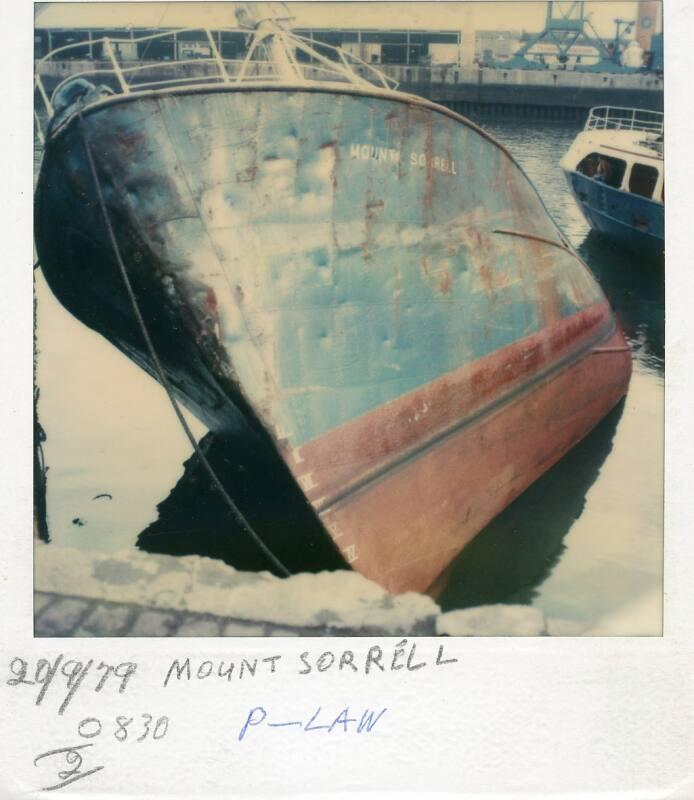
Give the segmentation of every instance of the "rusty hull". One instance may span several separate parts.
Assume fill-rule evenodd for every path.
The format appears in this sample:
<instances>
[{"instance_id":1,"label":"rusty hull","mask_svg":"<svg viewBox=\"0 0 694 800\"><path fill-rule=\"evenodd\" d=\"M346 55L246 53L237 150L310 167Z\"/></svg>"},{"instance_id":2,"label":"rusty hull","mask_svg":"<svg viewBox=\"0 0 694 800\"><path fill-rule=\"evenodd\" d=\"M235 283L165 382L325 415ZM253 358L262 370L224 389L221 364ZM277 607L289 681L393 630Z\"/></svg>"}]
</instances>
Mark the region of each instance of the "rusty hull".
<instances>
[{"instance_id":1,"label":"rusty hull","mask_svg":"<svg viewBox=\"0 0 694 800\"><path fill-rule=\"evenodd\" d=\"M599 284L565 242L524 173L504 149L460 116L407 96L276 88L263 90L191 91L118 99L85 111L84 125L96 155L100 179L128 270L156 347L177 395L211 428L278 454L276 468L289 472L347 563L391 590L426 589L477 531L596 425L627 391L631 359ZM48 143L37 192L36 231L42 266L54 293L73 314L108 338L144 368L152 371L120 280L97 207L76 118L59 125ZM300 554L302 530L285 531L295 539Z\"/></svg>"}]
</instances>

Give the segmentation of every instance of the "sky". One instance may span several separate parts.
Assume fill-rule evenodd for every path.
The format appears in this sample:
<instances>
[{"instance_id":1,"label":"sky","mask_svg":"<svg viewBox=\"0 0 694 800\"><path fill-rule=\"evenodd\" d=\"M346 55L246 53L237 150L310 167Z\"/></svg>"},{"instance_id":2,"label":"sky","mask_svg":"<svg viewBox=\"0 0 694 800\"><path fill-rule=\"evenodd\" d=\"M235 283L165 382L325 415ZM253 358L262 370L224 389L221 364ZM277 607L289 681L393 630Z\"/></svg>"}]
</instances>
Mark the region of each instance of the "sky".
<instances>
[{"instance_id":1,"label":"sky","mask_svg":"<svg viewBox=\"0 0 694 800\"><path fill-rule=\"evenodd\" d=\"M509 29L540 31L545 23L546 2L518 0L481 2L291 2L286 4L295 18L295 27L350 27L450 29L456 30ZM36 22L37 26L114 27L173 27L216 26L235 27L234 2L128 2L124 3L38 3ZM587 0L584 10L602 37L614 36L614 18L636 19L638 3L634 1ZM555 16L560 7L568 8L572 2L555 2Z\"/></svg>"}]
</instances>

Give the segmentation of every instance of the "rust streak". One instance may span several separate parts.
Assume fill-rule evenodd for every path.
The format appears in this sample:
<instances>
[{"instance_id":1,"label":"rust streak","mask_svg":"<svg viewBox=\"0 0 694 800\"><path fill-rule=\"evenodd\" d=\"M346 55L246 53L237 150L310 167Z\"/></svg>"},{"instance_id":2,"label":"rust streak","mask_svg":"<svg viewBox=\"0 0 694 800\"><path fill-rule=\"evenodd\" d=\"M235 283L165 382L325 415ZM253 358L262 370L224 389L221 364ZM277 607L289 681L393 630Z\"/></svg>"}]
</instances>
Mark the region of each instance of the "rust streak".
<instances>
[{"instance_id":1,"label":"rust streak","mask_svg":"<svg viewBox=\"0 0 694 800\"><path fill-rule=\"evenodd\" d=\"M452 277L450 271L446 271L440 276L439 286L443 294L449 294L451 290L452 286Z\"/></svg>"}]
</instances>

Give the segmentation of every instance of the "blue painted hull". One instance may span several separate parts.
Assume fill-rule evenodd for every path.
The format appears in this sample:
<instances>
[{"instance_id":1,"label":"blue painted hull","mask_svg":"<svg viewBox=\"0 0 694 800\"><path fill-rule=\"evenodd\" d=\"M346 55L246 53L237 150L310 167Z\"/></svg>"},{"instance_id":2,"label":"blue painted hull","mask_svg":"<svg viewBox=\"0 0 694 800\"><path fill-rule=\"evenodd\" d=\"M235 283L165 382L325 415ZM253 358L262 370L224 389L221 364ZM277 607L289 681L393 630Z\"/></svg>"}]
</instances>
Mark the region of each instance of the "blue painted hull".
<instances>
[{"instance_id":1,"label":"blue painted hull","mask_svg":"<svg viewBox=\"0 0 694 800\"><path fill-rule=\"evenodd\" d=\"M371 97L297 92L247 92L230 95L192 94L110 105L84 119L102 159L103 178L118 217L125 217L122 239L137 239L139 258L128 263L135 281L151 285L154 273L166 271L179 296L194 309L203 330L196 333L219 362L215 368L239 383L253 407L260 410L279 438L298 446L440 376L536 332L551 322L550 302L563 318L605 299L593 277L566 247L530 183L502 149L454 119L427 110ZM60 177L67 172L89 187L82 146L74 126L54 143L64 151L48 162L38 190L52 196L45 220L53 232L41 236L44 217L39 214L39 244L48 279L59 294L66 287L53 278L66 259L45 253L45 241L65 238L74 226L75 201ZM233 412L209 399L201 411L211 428L234 424ZM508 229L549 240L557 245L529 245L527 238L497 233ZM101 227L91 208L91 219L81 227L93 230ZM84 271L83 292L90 293L91 277ZM57 204L66 209L59 231Z\"/></svg>"},{"instance_id":2,"label":"blue painted hull","mask_svg":"<svg viewBox=\"0 0 694 800\"><path fill-rule=\"evenodd\" d=\"M662 204L634 194L614 188L574 171L565 171L568 183L574 197L586 220L592 229L625 247L653 258L662 257L664 250L664 208Z\"/></svg>"}]
</instances>

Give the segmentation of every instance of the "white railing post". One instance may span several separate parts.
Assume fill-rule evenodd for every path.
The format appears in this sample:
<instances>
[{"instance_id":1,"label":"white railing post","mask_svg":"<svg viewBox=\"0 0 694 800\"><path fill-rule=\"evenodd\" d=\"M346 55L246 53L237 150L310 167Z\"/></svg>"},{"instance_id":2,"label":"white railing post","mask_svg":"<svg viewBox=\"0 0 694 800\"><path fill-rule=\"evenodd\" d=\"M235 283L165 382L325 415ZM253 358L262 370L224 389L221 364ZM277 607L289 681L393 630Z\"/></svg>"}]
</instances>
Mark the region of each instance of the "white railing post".
<instances>
[{"instance_id":1,"label":"white railing post","mask_svg":"<svg viewBox=\"0 0 694 800\"><path fill-rule=\"evenodd\" d=\"M53 114L53 108L49 98L44 89L43 84L39 75L36 75L35 83L38 89L48 113L50 118Z\"/></svg>"},{"instance_id":2,"label":"white railing post","mask_svg":"<svg viewBox=\"0 0 694 800\"><path fill-rule=\"evenodd\" d=\"M205 29L211 48L214 57L222 80L225 83L229 83L230 80L220 52L209 29Z\"/></svg>"},{"instance_id":3,"label":"white railing post","mask_svg":"<svg viewBox=\"0 0 694 800\"><path fill-rule=\"evenodd\" d=\"M340 49L339 48L338 53L339 55L342 63L345 68L348 72L351 68L347 60L345 53Z\"/></svg>"},{"instance_id":4,"label":"white railing post","mask_svg":"<svg viewBox=\"0 0 694 800\"><path fill-rule=\"evenodd\" d=\"M281 80L288 81L296 80L303 83L304 79L303 74L291 50L291 46L284 32L280 27L274 30L270 29L265 33L266 46L274 69Z\"/></svg>"},{"instance_id":5,"label":"white railing post","mask_svg":"<svg viewBox=\"0 0 694 800\"><path fill-rule=\"evenodd\" d=\"M36 111L34 111L34 114L37 134L41 145L45 144L45 138L42 129L40 119Z\"/></svg>"},{"instance_id":6,"label":"white railing post","mask_svg":"<svg viewBox=\"0 0 694 800\"><path fill-rule=\"evenodd\" d=\"M253 53L255 51L257 40L257 33L254 33L251 41L248 47L248 50L244 58L238 74L236 77L236 82L241 83L244 78Z\"/></svg>"},{"instance_id":7,"label":"white railing post","mask_svg":"<svg viewBox=\"0 0 694 800\"><path fill-rule=\"evenodd\" d=\"M129 86L125 80L123 73L114 53L111 41L108 37L104 37L104 48L112 63L114 73L116 74L122 90L124 94L129 94L130 92Z\"/></svg>"}]
</instances>

